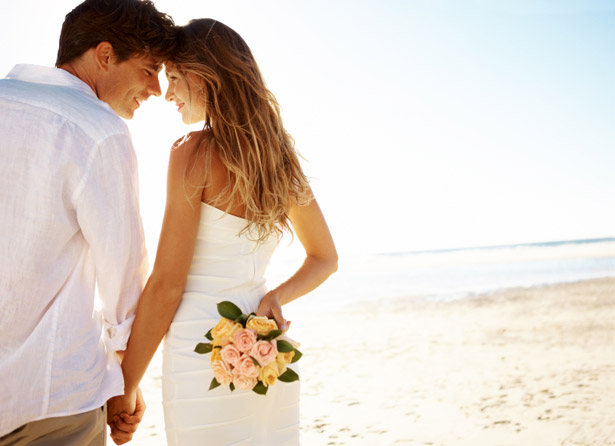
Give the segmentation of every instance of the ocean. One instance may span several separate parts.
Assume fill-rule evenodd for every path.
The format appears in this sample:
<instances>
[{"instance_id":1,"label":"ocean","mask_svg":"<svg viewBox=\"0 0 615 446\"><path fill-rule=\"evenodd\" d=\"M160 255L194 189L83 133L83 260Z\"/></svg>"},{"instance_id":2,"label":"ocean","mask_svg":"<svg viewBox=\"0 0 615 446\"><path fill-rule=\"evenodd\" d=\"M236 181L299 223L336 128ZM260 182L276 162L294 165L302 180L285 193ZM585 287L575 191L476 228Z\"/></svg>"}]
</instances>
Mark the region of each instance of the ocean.
<instances>
[{"instance_id":1,"label":"ocean","mask_svg":"<svg viewBox=\"0 0 615 446\"><path fill-rule=\"evenodd\" d=\"M557 283L572 282L586 279L615 276L615 238L594 239L442 250L367 254L344 257L344 252L340 253L339 269L327 282L313 292L294 303L293 307L304 309L343 305L357 301L412 297L441 301L460 299L513 287L530 287ZM301 263L301 250L282 249L283 253L273 257L268 280L270 286L274 286L288 277Z\"/></svg>"}]
</instances>

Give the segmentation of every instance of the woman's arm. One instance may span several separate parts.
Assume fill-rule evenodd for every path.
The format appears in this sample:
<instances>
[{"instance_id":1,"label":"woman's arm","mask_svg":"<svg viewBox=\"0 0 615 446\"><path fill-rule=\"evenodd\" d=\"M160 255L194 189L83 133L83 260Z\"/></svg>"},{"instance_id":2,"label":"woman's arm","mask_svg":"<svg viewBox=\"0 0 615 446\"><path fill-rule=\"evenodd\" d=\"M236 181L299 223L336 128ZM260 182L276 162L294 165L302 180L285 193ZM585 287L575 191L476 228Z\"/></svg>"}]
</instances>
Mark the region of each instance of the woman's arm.
<instances>
[{"instance_id":1,"label":"woman's arm","mask_svg":"<svg viewBox=\"0 0 615 446\"><path fill-rule=\"evenodd\" d=\"M122 364L125 384L125 396L109 406L109 418L122 412L132 414L135 407L131 407L135 399L138 386L160 342L168 329L180 302L191 263L200 219L202 185L205 179L205 167L202 157L195 161L194 148L200 138L193 136L183 143L175 146L171 152L168 169L166 206L156 258L151 275L140 298L136 316Z\"/></svg>"},{"instance_id":2,"label":"woman's arm","mask_svg":"<svg viewBox=\"0 0 615 446\"><path fill-rule=\"evenodd\" d=\"M309 204L304 206L294 205L290 209L289 218L297 237L305 249L306 257L302 265L291 278L266 294L260 304L256 314L274 317L281 329L286 329L286 322L282 316L281 306L313 290L321 284L333 273L337 270L338 257L333 240L323 215L317 202L314 198Z\"/></svg>"}]
</instances>

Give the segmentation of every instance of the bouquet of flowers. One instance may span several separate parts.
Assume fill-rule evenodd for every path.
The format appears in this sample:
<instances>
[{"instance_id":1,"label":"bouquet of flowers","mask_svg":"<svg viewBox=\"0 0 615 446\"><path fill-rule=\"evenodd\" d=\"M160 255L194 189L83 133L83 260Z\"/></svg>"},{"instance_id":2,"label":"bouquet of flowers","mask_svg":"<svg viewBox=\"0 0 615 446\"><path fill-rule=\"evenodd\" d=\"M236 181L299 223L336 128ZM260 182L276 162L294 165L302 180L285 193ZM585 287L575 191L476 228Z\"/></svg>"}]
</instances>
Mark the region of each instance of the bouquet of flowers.
<instances>
[{"instance_id":1,"label":"bouquet of flowers","mask_svg":"<svg viewBox=\"0 0 615 446\"><path fill-rule=\"evenodd\" d=\"M214 375L209 388L211 390L221 385L228 385L232 392L237 388L243 390L251 390L265 396L269 387L277 381L292 382L299 379L298 374L286 365L297 362L303 354L296 348L300 345L285 337L273 319L252 314L246 315L232 302L226 301L217 304L218 313L222 316L218 323L205 336L211 343L198 343L195 348L195 352L201 354L211 353L211 365Z\"/></svg>"}]
</instances>

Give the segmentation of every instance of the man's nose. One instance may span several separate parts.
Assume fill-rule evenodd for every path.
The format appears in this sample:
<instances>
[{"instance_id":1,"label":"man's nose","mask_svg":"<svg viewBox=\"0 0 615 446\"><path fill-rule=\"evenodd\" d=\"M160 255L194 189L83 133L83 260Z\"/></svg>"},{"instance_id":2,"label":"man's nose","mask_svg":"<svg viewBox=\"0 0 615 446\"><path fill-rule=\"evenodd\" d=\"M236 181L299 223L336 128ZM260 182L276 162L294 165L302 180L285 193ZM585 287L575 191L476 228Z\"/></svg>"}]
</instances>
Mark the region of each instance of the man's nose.
<instances>
[{"instance_id":1,"label":"man's nose","mask_svg":"<svg viewBox=\"0 0 615 446\"><path fill-rule=\"evenodd\" d=\"M155 96L160 96L161 94L161 90L159 81L158 76L152 76L150 84L148 88L149 93Z\"/></svg>"}]
</instances>

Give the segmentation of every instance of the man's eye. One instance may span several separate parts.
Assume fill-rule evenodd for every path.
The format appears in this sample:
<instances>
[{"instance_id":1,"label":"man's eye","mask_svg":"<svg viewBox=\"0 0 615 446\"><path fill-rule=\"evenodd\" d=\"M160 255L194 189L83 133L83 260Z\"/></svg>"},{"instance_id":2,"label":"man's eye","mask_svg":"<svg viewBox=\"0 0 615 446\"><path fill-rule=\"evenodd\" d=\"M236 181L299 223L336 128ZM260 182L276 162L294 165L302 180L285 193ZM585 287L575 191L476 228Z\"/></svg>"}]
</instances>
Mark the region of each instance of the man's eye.
<instances>
[{"instance_id":1,"label":"man's eye","mask_svg":"<svg viewBox=\"0 0 615 446\"><path fill-rule=\"evenodd\" d=\"M145 70L146 75L151 77L152 75L153 77L153 72L149 70Z\"/></svg>"}]
</instances>

